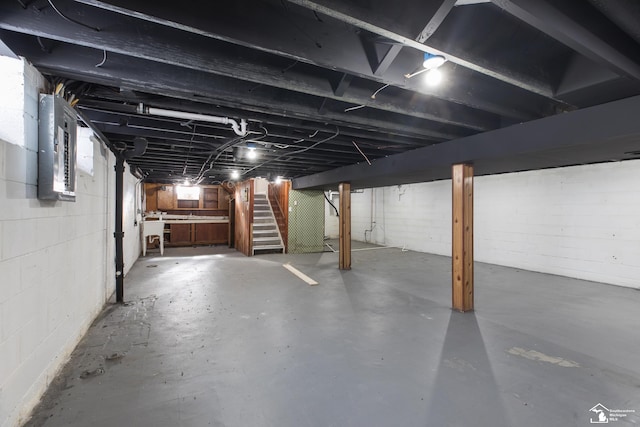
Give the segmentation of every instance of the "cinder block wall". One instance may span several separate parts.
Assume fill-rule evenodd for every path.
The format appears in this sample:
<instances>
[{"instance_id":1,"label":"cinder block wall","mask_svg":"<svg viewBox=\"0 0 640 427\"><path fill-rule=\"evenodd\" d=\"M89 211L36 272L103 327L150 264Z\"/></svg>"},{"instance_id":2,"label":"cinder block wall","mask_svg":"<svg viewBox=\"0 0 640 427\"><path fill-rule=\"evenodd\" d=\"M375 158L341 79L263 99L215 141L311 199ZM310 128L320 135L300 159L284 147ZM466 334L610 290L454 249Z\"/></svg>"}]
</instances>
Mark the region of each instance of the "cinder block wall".
<instances>
[{"instance_id":1,"label":"cinder block wall","mask_svg":"<svg viewBox=\"0 0 640 427\"><path fill-rule=\"evenodd\" d=\"M44 85L44 81L34 68L20 60L0 57L0 93L13 93L0 104L0 122L16 126L0 134L0 427L19 425L27 416L47 386L112 293L115 285L113 234L114 226L114 156L95 142L86 138L78 143L92 145L92 166L78 171L76 203L37 200L37 106L38 92ZM139 252L139 239L134 231L129 233L124 245L130 248L129 267ZM134 178L129 176L126 181L127 192L132 193Z\"/></svg>"},{"instance_id":2,"label":"cinder block wall","mask_svg":"<svg viewBox=\"0 0 640 427\"><path fill-rule=\"evenodd\" d=\"M524 172L475 178L475 244L474 248L476 261L485 262L630 287L640 288L640 160ZM373 228L366 239L375 243L392 246L404 246L408 249L451 256L451 180L435 182L370 189L361 194L352 194L352 236L354 240L364 240L365 230ZM371 210L371 197L375 201Z\"/></svg>"}]
</instances>

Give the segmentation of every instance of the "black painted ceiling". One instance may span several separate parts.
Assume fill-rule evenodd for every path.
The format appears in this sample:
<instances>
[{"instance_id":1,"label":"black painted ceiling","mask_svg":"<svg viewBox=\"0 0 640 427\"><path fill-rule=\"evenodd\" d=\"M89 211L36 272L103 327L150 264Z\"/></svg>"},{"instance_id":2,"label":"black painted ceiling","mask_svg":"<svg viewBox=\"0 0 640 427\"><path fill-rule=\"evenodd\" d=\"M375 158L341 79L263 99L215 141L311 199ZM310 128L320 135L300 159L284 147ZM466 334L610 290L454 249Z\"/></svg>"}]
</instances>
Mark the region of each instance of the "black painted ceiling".
<instances>
[{"instance_id":1,"label":"black painted ceiling","mask_svg":"<svg viewBox=\"0 0 640 427\"><path fill-rule=\"evenodd\" d=\"M5 0L0 7L0 39L15 53L25 57L55 84L64 83L64 94L117 148L131 148L136 137L148 140L146 152L128 160L152 181L168 182L189 179L211 182L226 180L233 169L246 178L255 176L295 178L391 156L400 153L640 94L640 2L633 0L495 0L491 1L361 0L166 1L118 0ZM248 123L248 135L240 137L227 125L140 113L140 106L226 117ZM407 78L422 68L423 52L445 55L444 82L436 88L424 84L424 73ZM249 147L255 147L257 159L248 159ZM571 150L563 154L570 165Z\"/></svg>"}]
</instances>

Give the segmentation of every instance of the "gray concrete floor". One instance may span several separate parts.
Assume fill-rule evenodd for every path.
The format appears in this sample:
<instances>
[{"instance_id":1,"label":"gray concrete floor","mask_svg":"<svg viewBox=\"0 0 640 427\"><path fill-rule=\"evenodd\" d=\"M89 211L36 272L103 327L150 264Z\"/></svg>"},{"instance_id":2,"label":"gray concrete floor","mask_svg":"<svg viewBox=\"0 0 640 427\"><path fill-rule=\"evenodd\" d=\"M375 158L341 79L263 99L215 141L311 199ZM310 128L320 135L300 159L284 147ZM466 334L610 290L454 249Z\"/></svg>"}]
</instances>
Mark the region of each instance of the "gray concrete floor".
<instances>
[{"instance_id":1,"label":"gray concrete floor","mask_svg":"<svg viewBox=\"0 0 640 427\"><path fill-rule=\"evenodd\" d=\"M599 402L609 409L636 410L612 425L640 425L640 291L485 264L476 264L476 312L463 314L450 311L450 258L394 249L354 251L352 271L339 272L336 252L301 255L265 255L248 258L224 247L167 249L163 258L153 253L138 261L126 278L125 305L109 304L75 351L70 362L54 382L28 426L458 426L591 426L589 409ZM281 266L288 262L321 284L310 287Z\"/></svg>"}]
</instances>

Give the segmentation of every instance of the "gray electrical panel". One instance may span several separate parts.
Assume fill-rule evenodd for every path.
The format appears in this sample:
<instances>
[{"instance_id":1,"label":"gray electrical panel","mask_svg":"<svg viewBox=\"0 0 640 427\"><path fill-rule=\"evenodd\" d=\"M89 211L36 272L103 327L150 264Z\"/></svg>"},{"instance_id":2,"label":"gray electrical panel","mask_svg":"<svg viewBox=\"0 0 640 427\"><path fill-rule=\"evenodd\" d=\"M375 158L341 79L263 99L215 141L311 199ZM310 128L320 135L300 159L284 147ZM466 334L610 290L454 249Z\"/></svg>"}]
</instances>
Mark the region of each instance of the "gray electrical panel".
<instances>
[{"instance_id":1,"label":"gray electrical panel","mask_svg":"<svg viewBox=\"0 0 640 427\"><path fill-rule=\"evenodd\" d=\"M39 142L38 165L38 198L48 200L75 201L76 181L76 160L77 116L73 108L61 97L54 95L41 94L39 105Z\"/></svg>"}]
</instances>

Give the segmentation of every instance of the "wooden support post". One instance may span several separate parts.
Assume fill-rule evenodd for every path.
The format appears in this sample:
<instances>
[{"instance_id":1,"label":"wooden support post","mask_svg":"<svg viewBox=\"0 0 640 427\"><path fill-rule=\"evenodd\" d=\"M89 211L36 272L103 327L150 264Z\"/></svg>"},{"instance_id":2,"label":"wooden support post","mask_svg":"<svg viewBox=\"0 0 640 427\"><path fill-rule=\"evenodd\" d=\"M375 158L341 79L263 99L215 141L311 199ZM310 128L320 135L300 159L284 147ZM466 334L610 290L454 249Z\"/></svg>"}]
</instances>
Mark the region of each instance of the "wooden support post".
<instances>
[{"instance_id":1,"label":"wooden support post","mask_svg":"<svg viewBox=\"0 0 640 427\"><path fill-rule=\"evenodd\" d=\"M351 270L351 196L351 187L350 183L340 183L339 186L339 270Z\"/></svg>"},{"instance_id":2,"label":"wooden support post","mask_svg":"<svg viewBox=\"0 0 640 427\"><path fill-rule=\"evenodd\" d=\"M464 312L474 310L474 286L473 282L474 276L473 237L473 166L468 164L455 164L452 168L452 297L452 308Z\"/></svg>"}]
</instances>

